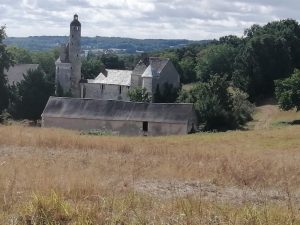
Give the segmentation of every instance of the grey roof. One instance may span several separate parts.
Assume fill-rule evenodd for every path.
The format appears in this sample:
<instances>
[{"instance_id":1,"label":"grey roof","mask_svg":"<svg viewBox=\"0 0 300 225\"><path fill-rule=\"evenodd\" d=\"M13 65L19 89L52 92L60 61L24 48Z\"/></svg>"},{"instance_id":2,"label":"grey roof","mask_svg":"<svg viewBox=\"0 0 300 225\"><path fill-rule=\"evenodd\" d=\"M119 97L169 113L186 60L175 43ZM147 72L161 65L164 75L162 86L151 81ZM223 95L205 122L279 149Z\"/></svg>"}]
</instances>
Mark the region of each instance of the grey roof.
<instances>
[{"instance_id":1,"label":"grey roof","mask_svg":"<svg viewBox=\"0 0 300 225\"><path fill-rule=\"evenodd\" d=\"M139 61L139 62L135 68L134 67L133 74L134 74L146 77L149 77L150 75L150 70L151 72L151 76L160 76L161 73L170 60L166 58L154 57L150 57L150 58ZM147 73L146 71L147 70L148 70ZM146 74L144 74L145 72L146 72Z\"/></svg>"},{"instance_id":2,"label":"grey roof","mask_svg":"<svg viewBox=\"0 0 300 225\"><path fill-rule=\"evenodd\" d=\"M153 76L159 76L162 71L168 63L169 61L169 59L159 58L154 57L150 57L149 60L150 60L150 64Z\"/></svg>"},{"instance_id":3,"label":"grey roof","mask_svg":"<svg viewBox=\"0 0 300 225\"><path fill-rule=\"evenodd\" d=\"M176 123L187 123L189 120L194 118L194 109L192 104L150 103L146 103L128 102L111 100L89 99L70 98L50 97L41 117L60 118L94 119L100 120L121 121L144 121L153 122Z\"/></svg>"},{"instance_id":4,"label":"grey roof","mask_svg":"<svg viewBox=\"0 0 300 225\"><path fill-rule=\"evenodd\" d=\"M107 71L106 69L106 75L102 72L94 79L88 79L87 82L89 83L106 84L117 85L126 86L130 86L131 84L131 77L132 71L126 70L112 70L108 69Z\"/></svg>"},{"instance_id":5,"label":"grey roof","mask_svg":"<svg viewBox=\"0 0 300 225\"><path fill-rule=\"evenodd\" d=\"M11 86L14 82L15 84L18 82L19 82L24 79L23 74L27 74L28 70L35 70L37 69L39 65L37 64L17 64L15 65L10 67L6 73L8 80L8 81Z\"/></svg>"},{"instance_id":6,"label":"grey roof","mask_svg":"<svg viewBox=\"0 0 300 225\"><path fill-rule=\"evenodd\" d=\"M139 61L137 65L135 67L132 73L132 74L137 75L142 75L149 65L150 64L148 64L141 60L142 61Z\"/></svg>"}]
</instances>

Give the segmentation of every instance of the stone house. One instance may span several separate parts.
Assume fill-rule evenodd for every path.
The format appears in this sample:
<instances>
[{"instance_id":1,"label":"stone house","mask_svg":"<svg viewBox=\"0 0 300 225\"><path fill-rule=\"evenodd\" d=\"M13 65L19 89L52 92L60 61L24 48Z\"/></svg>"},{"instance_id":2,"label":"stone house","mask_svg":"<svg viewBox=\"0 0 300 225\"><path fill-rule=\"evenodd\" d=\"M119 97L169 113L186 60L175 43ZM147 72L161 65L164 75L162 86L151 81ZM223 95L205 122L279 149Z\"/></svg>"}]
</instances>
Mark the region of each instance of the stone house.
<instances>
[{"instance_id":1,"label":"stone house","mask_svg":"<svg viewBox=\"0 0 300 225\"><path fill-rule=\"evenodd\" d=\"M116 134L125 135L149 135L153 136L160 135L177 135L189 133L193 131L197 122L196 115L192 104L154 103L141 103L110 100L72 98L50 97L42 115L42 127L58 127L67 129L84 130L91 130L108 131Z\"/></svg>"},{"instance_id":2,"label":"stone house","mask_svg":"<svg viewBox=\"0 0 300 225\"><path fill-rule=\"evenodd\" d=\"M170 87L177 88L180 86L180 77L171 61L167 59L152 57L142 60L138 63L133 71L123 70L107 70L100 72L99 70L99 75L94 79L85 80L81 74L81 61L80 56L81 46L80 42L81 38L81 24L78 19L78 15L74 15L74 19L70 25L70 32L69 43L61 47L60 56L56 62L56 84L57 92L59 88L65 93L70 93L73 97L121 100L128 101L128 92L130 88L139 87L146 88L150 95L154 95L157 90L163 92L166 85Z\"/></svg>"}]
</instances>

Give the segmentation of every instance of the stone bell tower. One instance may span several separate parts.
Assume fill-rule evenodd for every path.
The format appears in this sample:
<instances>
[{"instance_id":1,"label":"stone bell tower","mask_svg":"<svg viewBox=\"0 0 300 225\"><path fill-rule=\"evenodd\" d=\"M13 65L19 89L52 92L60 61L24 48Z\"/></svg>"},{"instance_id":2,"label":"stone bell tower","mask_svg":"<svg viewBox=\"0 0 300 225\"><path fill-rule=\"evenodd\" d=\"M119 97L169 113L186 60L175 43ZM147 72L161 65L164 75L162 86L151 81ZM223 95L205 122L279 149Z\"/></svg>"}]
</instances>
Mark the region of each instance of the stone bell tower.
<instances>
[{"instance_id":1,"label":"stone bell tower","mask_svg":"<svg viewBox=\"0 0 300 225\"><path fill-rule=\"evenodd\" d=\"M81 59L80 55L81 47L81 24L78 19L78 15L76 13L73 20L70 25L69 49L69 59L71 66L71 74L70 78L71 84L71 92L73 97L80 97L80 83L79 83L81 79Z\"/></svg>"}]
</instances>

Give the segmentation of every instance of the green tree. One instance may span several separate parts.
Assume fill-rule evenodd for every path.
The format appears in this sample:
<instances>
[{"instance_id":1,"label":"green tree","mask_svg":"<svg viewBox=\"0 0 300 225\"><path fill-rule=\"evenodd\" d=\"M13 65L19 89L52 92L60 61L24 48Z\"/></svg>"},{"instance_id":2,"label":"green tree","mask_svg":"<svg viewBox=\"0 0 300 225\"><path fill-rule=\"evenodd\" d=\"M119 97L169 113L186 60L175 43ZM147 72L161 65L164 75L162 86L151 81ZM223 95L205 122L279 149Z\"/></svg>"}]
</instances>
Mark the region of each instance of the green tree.
<instances>
[{"instance_id":1,"label":"green tree","mask_svg":"<svg viewBox=\"0 0 300 225\"><path fill-rule=\"evenodd\" d=\"M245 45L241 48L237 58L236 57L235 70L233 80L234 84L240 88L248 92L253 100L266 96L272 96L274 93L274 80L285 78L289 76L293 72L295 68L300 68L300 27L297 21L290 19L272 22L264 26L254 25L245 31ZM249 84L245 85L246 81Z\"/></svg>"},{"instance_id":2,"label":"green tree","mask_svg":"<svg viewBox=\"0 0 300 225\"><path fill-rule=\"evenodd\" d=\"M31 64L32 62L32 60L30 52L28 50L21 48L16 47L18 46L9 46L8 45L7 50L11 55L13 59L15 64Z\"/></svg>"},{"instance_id":3,"label":"green tree","mask_svg":"<svg viewBox=\"0 0 300 225\"><path fill-rule=\"evenodd\" d=\"M110 69L125 69L125 65L124 61L120 59L117 55L113 54L104 54L103 56L102 54L101 60L105 66L105 68Z\"/></svg>"},{"instance_id":4,"label":"green tree","mask_svg":"<svg viewBox=\"0 0 300 225\"><path fill-rule=\"evenodd\" d=\"M6 37L5 28L3 25L0 29L0 113L6 108L7 108L9 101L9 91L7 82L7 78L5 74L5 70L6 70L12 65L12 61L10 53L7 50L6 45L3 44L3 41Z\"/></svg>"},{"instance_id":5,"label":"green tree","mask_svg":"<svg viewBox=\"0 0 300 225\"><path fill-rule=\"evenodd\" d=\"M251 118L251 114L253 110L251 103L247 99L245 94L241 95L242 92L235 90L235 93L230 92L230 85L226 78L227 77L213 76L207 82L203 82L196 85L189 91L182 91L178 99L178 102L182 102L193 103L199 120L200 124L202 124L204 130L222 130L233 129L237 128L242 125ZM238 108L242 106L242 109Z\"/></svg>"},{"instance_id":6,"label":"green tree","mask_svg":"<svg viewBox=\"0 0 300 225\"><path fill-rule=\"evenodd\" d=\"M274 92L274 80L281 78L286 77L290 74L292 70L290 50L285 39L268 34L264 34L259 36L255 36L249 40L238 56L236 62L236 68L235 75L243 76L245 77L240 77L234 76L235 85L241 88L240 83L236 80L248 80L249 82L247 90L254 99L261 96L271 96Z\"/></svg>"},{"instance_id":7,"label":"green tree","mask_svg":"<svg viewBox=\"0 0 300 225\"><path fill-rule=\"evenodd\" d=\"M104 70L104 66L101 60L95 57L91 57L91 58L82 60L82 64L81 71L84 76L85 79L92 79L96 78L99 74L100 72Z\"/></svg>"},{"instance_id":8,"label":"green tree","mask_svg":"<svg viewBox=\"0 0 300 225\"><path fill-rule=\"evenodd\" d=\"M12 100L11 111L14 117L18 119L25 119L38 120L41 115L50 95L52 95L53 91L53 85L48 81L44 72L39 68L36 70L30 70L24 75L24 79L20 82L14 87L12 87L14 92Z\"/></svg>"},{"instance_id":9,"label":"green tree","mask_svg":"<svg viewBox=\"0 0 300 225\"><path fill-rule=\"evenodd\" d=\"M136 87L137 88L133 88L129 90L128 94L130 101L137 102L151 102L151 97L149 93L147 92L146 88Z\"/></svg>"},{"instance_id":10,"label":"green tree","mask_svg":"<svg viewBox=\"0 0 300 225\"><path fill-rule=\"evenodd\" d=\"M206 81L213 75L217 74L221 76L228 75L228 79L231 79L231 76L234 70L233 66L238 52L236 48L230 45L226 44L217 45L213 45L209 46L205 49L198 55L197 62L197 67L196 69L198 78L202 81Z\"/></svg>"},{"instance_id":11,"label":"green tree","mask_svg":"<svg viewBox=\"0 0 300 225\"><path fill-rule=\"evenodd\" d=\"M278 101L278 103L281 109L285 110L289 110L295 108L296 108L298 112L300 109L300 70L296 69L292 75L288 78L275 81L275 95Z\"/></svg>"},{"instance_id":12,"label":"green tree","mask_svg":"<svg viewBox=\"0 0 300 225\"><path fill-rule=\"evenodd\" d=\"M58 53L58 49L56 48L45 52L36 52L32 53L33 64L34 63L39 64L39 65L41 69L45 74L45 78L49 84L51 84L53 91L52 95L54 94L55 86L55 71L56 67L55 65L55 61L57 58Z\"/></svg>"},{"instance_id":13,"label":"green tree","mask_svg":"<svg viewBox=\"0 0 300 225\"><path fill-rule=\"evenodd\" d=\"M172 84L164 83L162 87L160 89L159 85L156 86L156 90L153 96L153 102L158 103L172 103L176 102L177 99L179 95L179 92L180 88L174 88Z\"/></svg>"}]
</instances>

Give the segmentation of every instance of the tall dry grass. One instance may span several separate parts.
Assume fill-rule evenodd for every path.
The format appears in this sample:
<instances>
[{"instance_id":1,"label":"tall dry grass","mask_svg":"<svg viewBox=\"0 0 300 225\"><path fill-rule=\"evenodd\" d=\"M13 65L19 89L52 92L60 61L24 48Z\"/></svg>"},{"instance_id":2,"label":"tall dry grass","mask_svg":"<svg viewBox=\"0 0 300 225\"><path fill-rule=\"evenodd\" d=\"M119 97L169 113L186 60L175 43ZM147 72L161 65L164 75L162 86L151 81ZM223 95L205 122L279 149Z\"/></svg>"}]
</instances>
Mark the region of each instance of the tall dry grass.
<instances>
[{"instance_id":1,"label":"tall dry grass","mask_svg":"<svg viewBox=\"0 0 300 225\"><path fill-rule=\"evenodd\" d=\"M54 198L48 193L55 192L62 196L62 204L70 204L71 219L65 224L212 224L299 224L300 150L300 127L294 126L262 131L232 132L163 137L112 137L108 136L98 137L81 135L77 132L57 129L45 129L20 126L0 126L0 197L1 217L4 225L17 214L24 223L26 215L32 219L39 209L35 205L33 195L37 195L47 205L51 204L45 198ZM209 188L205 189L205 185L217 190L213 193Z\"/></svg>"}]
</instances>

